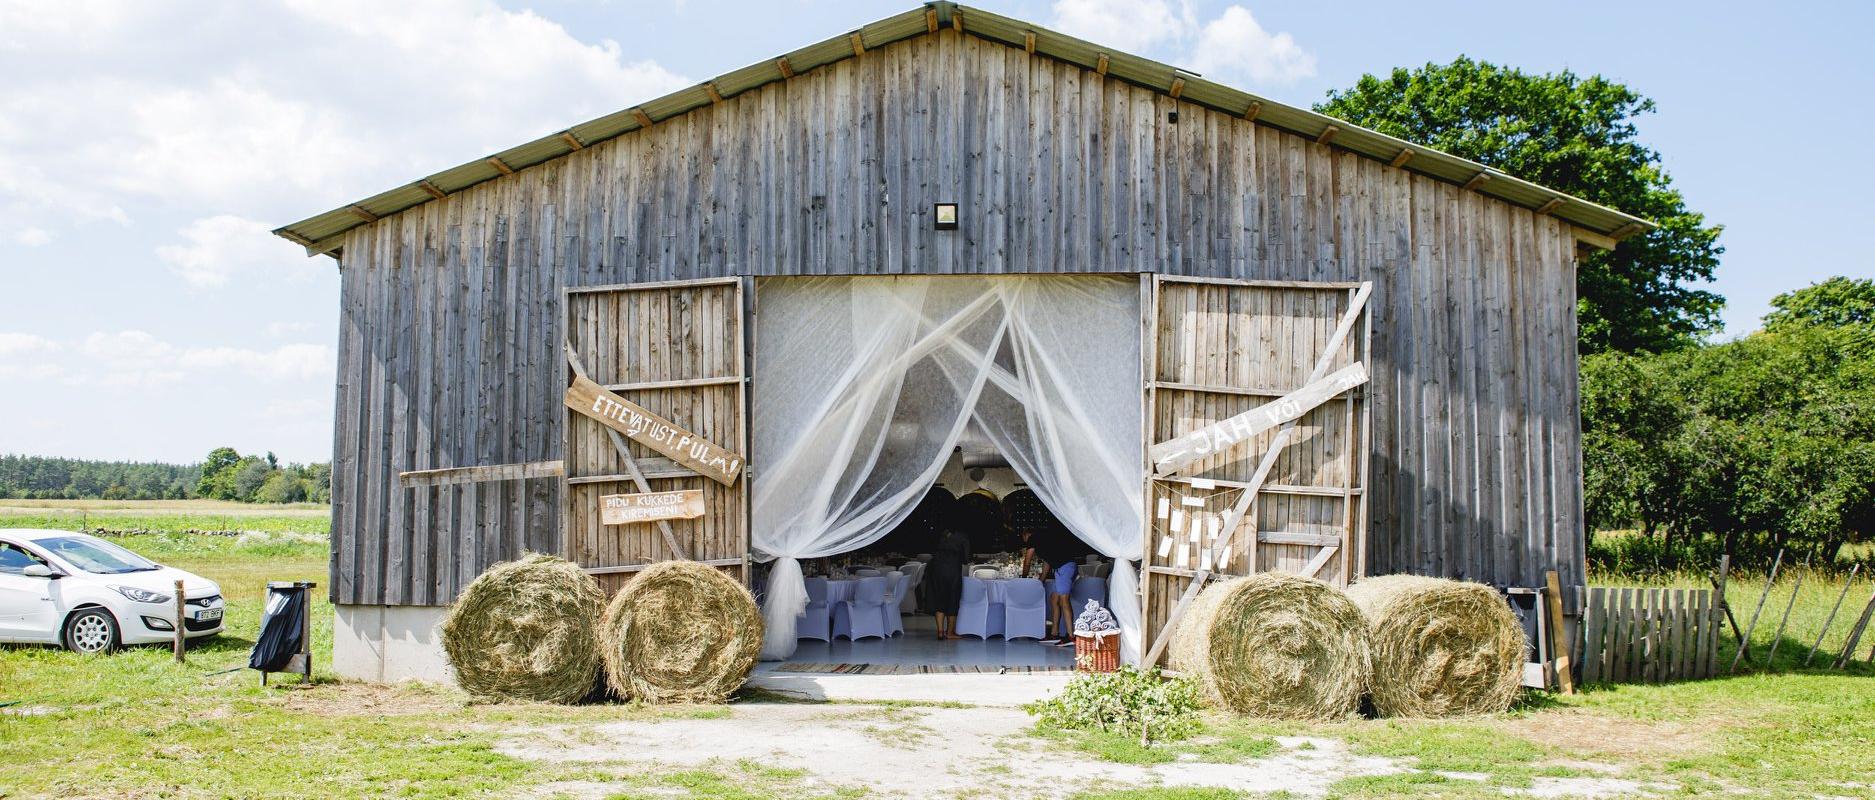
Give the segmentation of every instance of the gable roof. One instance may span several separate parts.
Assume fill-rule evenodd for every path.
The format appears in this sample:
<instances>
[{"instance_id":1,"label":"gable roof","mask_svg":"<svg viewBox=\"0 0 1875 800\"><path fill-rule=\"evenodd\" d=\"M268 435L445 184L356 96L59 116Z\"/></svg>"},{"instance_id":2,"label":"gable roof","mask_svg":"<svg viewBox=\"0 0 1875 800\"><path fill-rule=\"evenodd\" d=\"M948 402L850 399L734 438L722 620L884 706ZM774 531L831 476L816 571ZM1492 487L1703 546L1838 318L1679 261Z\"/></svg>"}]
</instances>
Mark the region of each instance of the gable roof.
<instances>
[{"instance_id":1,"label":"gable roof","mask_svg":"<svg viewBox=\"0 0 1875 800\"><path fill-rule=\"evenodd\" d=\"M1469 160L1423 147L1325 115L1220 84L1172 66L1121 52L1021 21L945 0L938 0L836 37L725 74L711 80L563 130L276 229L273 233L306 247L308 255L336 254L347 231L430 201L773 83L861 54L866 50L952 28L962 33L1068 63L1178 99L1313 139L1436 179L1460 185L1513 204L1552 215L1594 235L1583 239L1602 248L1655 225L1646 220L1526 181Z\"/></svg>"}]
</instances>

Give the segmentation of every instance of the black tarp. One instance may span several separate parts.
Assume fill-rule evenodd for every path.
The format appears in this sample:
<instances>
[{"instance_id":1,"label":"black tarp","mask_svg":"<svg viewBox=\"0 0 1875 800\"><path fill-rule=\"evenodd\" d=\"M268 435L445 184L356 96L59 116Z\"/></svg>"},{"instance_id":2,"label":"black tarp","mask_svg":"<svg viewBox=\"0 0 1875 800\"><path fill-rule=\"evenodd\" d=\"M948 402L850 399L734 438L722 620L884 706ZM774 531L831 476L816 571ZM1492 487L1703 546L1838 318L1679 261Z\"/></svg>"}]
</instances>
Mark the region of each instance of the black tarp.
<instances>
[{"instance_id":1,"label":"black tarp","mask_svg":"<svg viewBox=\"0 0 1875 800\"><path fill-rule=\"evenodd\" d=\"M307 595L309 591L304 587L292 586L280 587L270 586L267 603L260 631L250 657L250 668L268 672L283 671L293 656L302 651L307 633L305 627Z\"/></svg>"}]
</instances>

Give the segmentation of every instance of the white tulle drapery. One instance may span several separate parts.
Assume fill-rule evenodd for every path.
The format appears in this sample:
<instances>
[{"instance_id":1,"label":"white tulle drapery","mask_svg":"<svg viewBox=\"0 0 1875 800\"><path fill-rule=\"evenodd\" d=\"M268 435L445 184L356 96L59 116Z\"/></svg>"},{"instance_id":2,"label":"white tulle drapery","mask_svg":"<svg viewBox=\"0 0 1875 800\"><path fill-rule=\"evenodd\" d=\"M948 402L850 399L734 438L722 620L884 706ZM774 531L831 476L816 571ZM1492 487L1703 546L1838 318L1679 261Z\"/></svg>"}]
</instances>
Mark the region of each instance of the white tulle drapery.
<instances>
[{"instance_id":1,"label":"white tulle drapery","mask_svg":"<svg viewBox=\"0 0 1875 800\"><path fill-rule=\"evenodd\" d=\"M906 517L936 479L966 426L975 424L1073 533L1115 562L1109 591L1122 632L1123 659L1138 661L1140 618L1134 562L1141 558L1143 468L1140 455L1139 314L1137 281L1124 278L1077 276L1013 277L840 277L773 279L758 283L752 465L754 544L757 558L774 560L766 587L764 659L784 659L796 649L795 619L807 603L799 560L853 551L879 539Z\"/></svg>"}]
</instances>

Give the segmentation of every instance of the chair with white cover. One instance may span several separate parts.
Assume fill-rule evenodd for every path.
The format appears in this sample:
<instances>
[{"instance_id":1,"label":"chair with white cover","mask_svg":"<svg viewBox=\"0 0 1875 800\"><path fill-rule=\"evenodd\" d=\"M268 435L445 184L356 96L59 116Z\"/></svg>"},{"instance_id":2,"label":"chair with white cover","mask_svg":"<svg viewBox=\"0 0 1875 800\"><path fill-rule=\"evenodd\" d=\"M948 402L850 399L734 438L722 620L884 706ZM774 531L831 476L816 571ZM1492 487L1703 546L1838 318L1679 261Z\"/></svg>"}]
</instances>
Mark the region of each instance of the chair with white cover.
<instances>
[{"instance_id":1,"label":"chair with white cover","mask_svg":"<svg viewBox=\"0 0 1875 800\"><path fill-rule=\"evenodd\" d=\"M993 567L981 566L973 569L971 573L971 577L981 580L991 580L998 579L1001 575L1001 571Z\"/></svg>"},{"instance_id":2,"label":"chair with white cover","mask_svg":"<svg viewBox=\"0 0 1875 800\"><path fill-rule=\"evenodd\" d=\"M828 588L827 579L823 577L809 577L804 580L808 602L801 615L796 617L797 638L830 641L830 610L827 602Z\"/></svg>"},{"instance_id":3,"label":"chair with white cover","mask_svg":"<svg viewBox=\"0 0 1875 800\"><path fill-rule=\"evenodd\" d=\"M923 562L911 561L902 566L900 571L904 573L908 578L907 584L899 599L899 606L902 613L916 613L918 609L918 589L921 583L924 566Z\"/></svg>"},{"instance_id":4,"label":"chair with white cover","mask_svg":"<svg viewBox=\"0 0 1875 800\"><path fill-rule=\"evenodd\" d=\"M894 570L885 576L890 583L890 589L881 610L883 627L887 637L903 633L904 629L901 608L901 599L908 594L911 586L910 576L901 571Z\"/></svg>"},{"instance_id":5,"label":"chair with white cover","mask_svg":"<svg viewBox=\"0 0 1875 800\"><path fill-rule=\"evenodd\" d=\"M1002 635L1005 622L1003 604L991 602L988 582L968 577L963 579L962 593L955 628L957 635L973 635L986 640L991 636Z\"/></svg>"},{"instance_id":6,"label":"chair with white cover","mask_svg":"<svg viewBox=\"0 0 1875 800\"><path fill-rule=\"evenodd\" d=\"M1004 631L1005 639L1025 638L1040 639L1047 635L1046 591L1040 580L1031 578L1009 580L1004 586Z\"/></svg>"},{"instance_id":7,"label":"chair with white cover","mask_svg":"<svg viewBox=\"0 0 1875 800\"><path fill-rule=\"evenodd\" d=\"M880 569L873 567L860 567L854 570L855 575L862 578L869 577L880 577L884 574Z\"/></svg>"},{"instance_id":8,"label":"chair with white cover","mask_svg":"<svg viewBox=\"0 0 1875 800\"><path fill-rule=\"evenodd\" d=\"M1086 607L1086 602L1091 599L1096 601L1104 608L1110 608L1107 593L1108 586L1107 579L1100 577L1085 576L1074 579L1070 595L1070 609L1077 617Z\"/></svg>"},{"instance_id":9,"label":"chair with white cover","mask_svg":"<svg viewBox=\"0 0 1875 800\"><path fill-rule=\"evenodd\" d=\"M844 636L850 640L872 637L886 638L883 610L889 582L884 576L859 578L856 582L850 599L833 605L831 625L833 638Z\"/></svg>"},{"instance_id":10,"label":"chair with white cover","mask_svg":"<svg viewBox=\"0 0 1875 800\"><path fill-rule=\"evenodd\" d=\"M1111 561L1103 561L1088 572L1089 576L1100 578L1109 578L1113 566Z\"/></svg>"},{"instance_id":11,"label":"chair with white cover","mask_svg":"<svg viewBox=\"0 0 1875 800\"><path fill-rule=\"evenodd\" d=\"M916 560L922 563L928 563L933 559L933 554L927 553L920 553L915 556Z\"/></svg>"}]
</instances>

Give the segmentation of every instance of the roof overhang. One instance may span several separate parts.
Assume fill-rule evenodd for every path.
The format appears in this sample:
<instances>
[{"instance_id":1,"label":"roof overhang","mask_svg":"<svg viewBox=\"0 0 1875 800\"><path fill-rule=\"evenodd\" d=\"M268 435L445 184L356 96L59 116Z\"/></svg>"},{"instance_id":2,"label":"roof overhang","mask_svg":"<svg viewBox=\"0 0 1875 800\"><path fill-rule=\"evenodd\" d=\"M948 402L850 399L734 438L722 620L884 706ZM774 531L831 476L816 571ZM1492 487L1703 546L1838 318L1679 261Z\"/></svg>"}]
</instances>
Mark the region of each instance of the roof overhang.
<instances>
[{"instance_id":1,"label":"roof overhang","mask_svg":"<svg viewBox=\"0 0 1875 800\"><path fill-rule=\"evenodd\" d=\"M950 29L1068 63L1187 102L1293 133L1557 218L1573 226L1581 243L1610 250L1621 239L1655 226L1647 220L1537 185L1475 162L1372 131L1335 118L1220 84L1176 67L1118 51L990 12L944 0L871 23L848 33L725 74L708 81L457 166L327 212L280 227L273 233L305 247L309 255L337 255L346 231L448 195L820 67L863 54L864 50Z\"/></svg>"}]
</instances>

